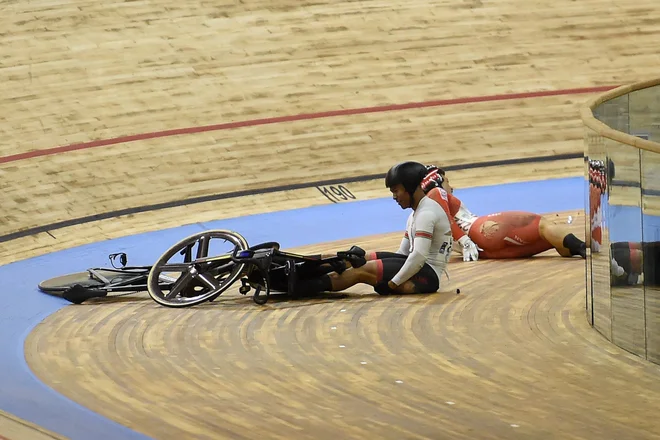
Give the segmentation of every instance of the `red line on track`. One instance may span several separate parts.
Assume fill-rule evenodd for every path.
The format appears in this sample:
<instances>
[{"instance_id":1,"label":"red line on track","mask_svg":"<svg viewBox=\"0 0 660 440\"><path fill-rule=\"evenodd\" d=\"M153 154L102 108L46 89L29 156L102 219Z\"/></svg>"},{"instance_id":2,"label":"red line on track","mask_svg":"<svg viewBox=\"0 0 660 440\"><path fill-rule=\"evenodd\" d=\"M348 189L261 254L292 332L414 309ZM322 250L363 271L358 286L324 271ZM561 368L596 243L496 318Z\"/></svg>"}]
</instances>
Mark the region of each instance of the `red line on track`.
<instances>
[{"instance_id":1,"label":"red line on track","mask_svg":"<svg viewBox=\"0 0 660 440\"><path fill-rule=\"evenodd\" d=\"M57 147L32 151L8 156L0 157L0 164L32 158L57 154L99 147L164 137L230 129L287 122L333 117L402 110L483 102L544 97L563 95L569 95L595 93L607 91L619 86L599 86L601 87L579 88L558 90L471 97L419 102L372 107L338 110L323 112L283 116L203 126L176 129L125 136Z\"/></svg>"}]
</instances>

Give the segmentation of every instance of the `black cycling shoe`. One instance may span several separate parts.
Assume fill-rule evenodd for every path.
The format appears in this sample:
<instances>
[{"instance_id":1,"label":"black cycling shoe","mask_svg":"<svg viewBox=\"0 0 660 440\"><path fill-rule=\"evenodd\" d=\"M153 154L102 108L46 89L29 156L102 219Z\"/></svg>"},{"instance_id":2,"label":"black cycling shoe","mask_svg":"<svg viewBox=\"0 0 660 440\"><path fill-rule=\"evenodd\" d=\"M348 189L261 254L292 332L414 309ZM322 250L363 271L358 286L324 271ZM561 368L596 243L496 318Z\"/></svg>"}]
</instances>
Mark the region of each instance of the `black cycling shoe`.
<instances>
[{"instance_id":1,"label":"black cycling shoe","mask_svg":"<svg viewBox=\"0 0 660 440\"><path fill-rule=\"evenodd\" d=\"M346 260L351 263L351 267L357 268L362 266L367 263L365 257L366 253L363 249L359 247L354 245L347 251L343 251L337 252L337 256Z\"/></svg>"},{"instance_id":2,"label":"black cycling shoe","mask_svg":"<svg viewBox=\"0 0 660 440\"><path fill-rule=\"evenodd\" d=\"M351 253L352 253L361 257L365 257L366 253L367 252L358 246L355 245L351 247L348 252Z\"/></svg>"}]
</instances>

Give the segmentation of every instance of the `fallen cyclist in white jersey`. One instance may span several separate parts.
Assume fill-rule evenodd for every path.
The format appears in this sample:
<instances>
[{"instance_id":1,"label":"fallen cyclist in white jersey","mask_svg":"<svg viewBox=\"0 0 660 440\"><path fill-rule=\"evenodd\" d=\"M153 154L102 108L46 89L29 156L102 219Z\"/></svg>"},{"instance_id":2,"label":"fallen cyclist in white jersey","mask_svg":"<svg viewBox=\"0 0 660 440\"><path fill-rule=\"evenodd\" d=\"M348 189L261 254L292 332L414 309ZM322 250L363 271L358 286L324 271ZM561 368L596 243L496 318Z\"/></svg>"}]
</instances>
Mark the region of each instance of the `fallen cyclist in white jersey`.
<instances>
[{"instance_id":1,"label":"fallen cyclist in white jersey","mask_svg":"<svg viewBox=\"0 0 660 440\"><path fill-rule=\"evenodd\" d=\"M313 278L298 281L296 290L302 293L315 293L325 291L341 291L359 283L370 284L378 294L432 293L438 291L442 275L446 270L453 243L447 204L436 201L426 196L421 186L422 181L428 172L423 164L415 162L404 162L391 167L386 176L385 183L392 193L395 201L404 209L413 208L407 222L406 232L397 252L377 252L374 259L366 260L364 250L354 246L349 252L342 253L351 261L352 267L340 273L333 272Z\"/></svg>"}]
</instances>

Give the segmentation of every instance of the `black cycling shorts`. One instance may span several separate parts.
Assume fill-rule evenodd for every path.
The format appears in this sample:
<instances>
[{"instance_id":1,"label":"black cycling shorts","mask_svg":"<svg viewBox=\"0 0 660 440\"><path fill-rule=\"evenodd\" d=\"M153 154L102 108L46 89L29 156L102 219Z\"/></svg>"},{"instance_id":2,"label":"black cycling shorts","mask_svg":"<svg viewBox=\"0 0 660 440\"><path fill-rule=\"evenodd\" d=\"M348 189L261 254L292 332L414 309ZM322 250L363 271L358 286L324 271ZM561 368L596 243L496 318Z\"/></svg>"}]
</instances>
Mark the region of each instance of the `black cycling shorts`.
<instances>
[{"instance_id":1,"label":"black cycling shorts","mask_svg":"<svg viewBox=\"0 0 660 440\"><path fill-rule=\"evenodd\" d=\"M396 293L387 286L387 282L391 280L400 270L403 266L408 256L391 252L376 252L376 260L378 267L378 280L377 293L381 294ZM415 286L416 293L433 293L438 291L440 282L435 272L431 266L425 263L419 271L409 279Z\"/></svg>"}]
</instances>

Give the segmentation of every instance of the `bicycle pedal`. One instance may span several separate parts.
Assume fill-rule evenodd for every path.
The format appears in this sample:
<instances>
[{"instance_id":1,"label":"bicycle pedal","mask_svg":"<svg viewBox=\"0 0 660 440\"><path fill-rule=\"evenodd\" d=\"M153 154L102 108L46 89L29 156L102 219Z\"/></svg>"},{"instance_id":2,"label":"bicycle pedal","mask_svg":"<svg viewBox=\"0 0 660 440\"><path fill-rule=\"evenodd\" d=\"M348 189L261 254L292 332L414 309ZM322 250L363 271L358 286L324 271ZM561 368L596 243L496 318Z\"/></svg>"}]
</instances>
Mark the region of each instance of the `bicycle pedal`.
<instances>
[{"instance_id":1,"label":"bicycle pedal","mask_svg":"<svg viewBox=\"0 0 660 440\"><path fill-rule=\"evenodd\" d=\"M242 278L241 281L242 285L239 289L239 293L245 295L250 292L251 288L252 288L248 279Z\"/></svg>"}]
</instances>

